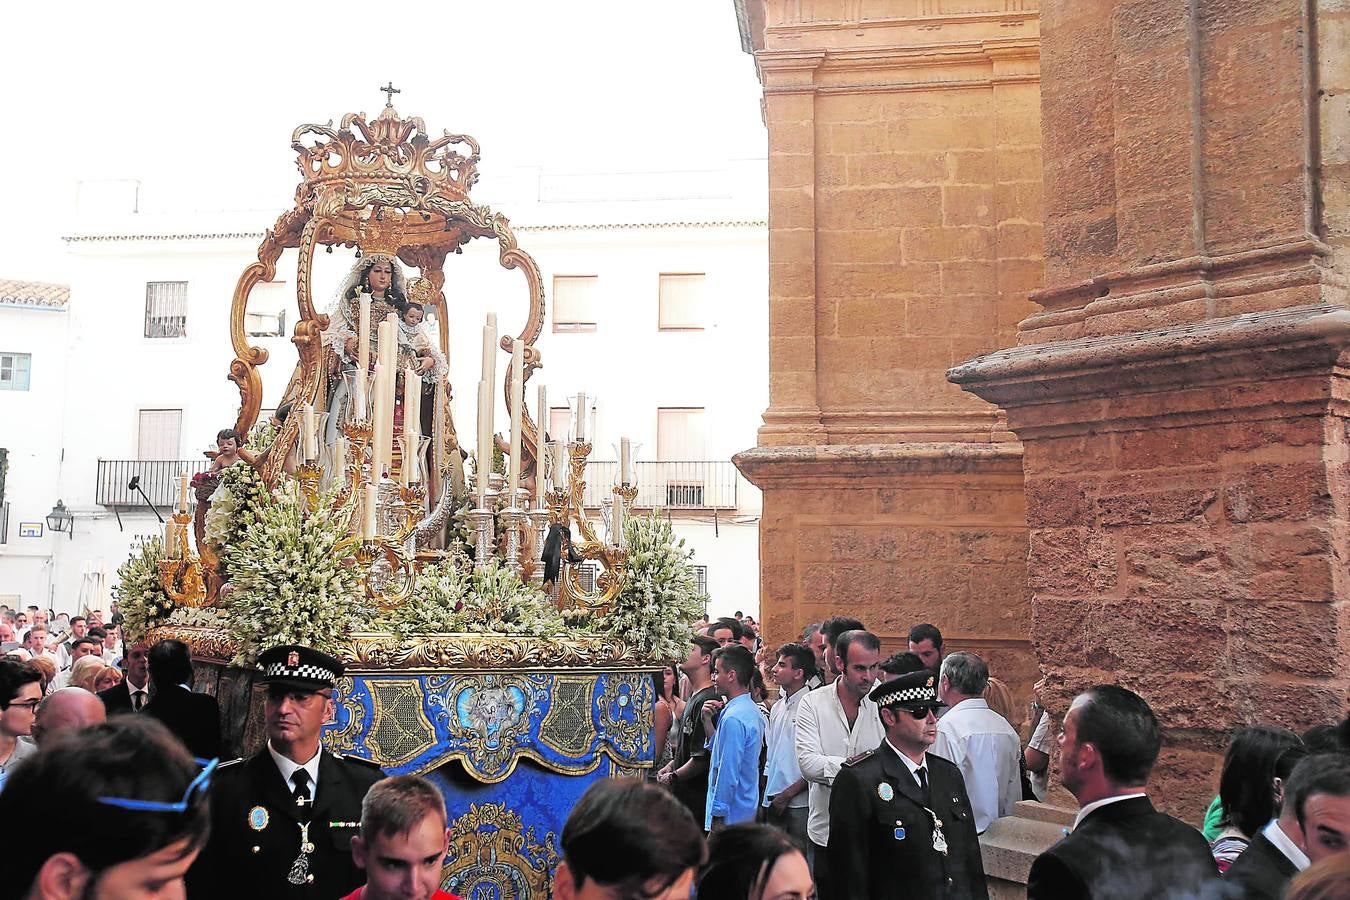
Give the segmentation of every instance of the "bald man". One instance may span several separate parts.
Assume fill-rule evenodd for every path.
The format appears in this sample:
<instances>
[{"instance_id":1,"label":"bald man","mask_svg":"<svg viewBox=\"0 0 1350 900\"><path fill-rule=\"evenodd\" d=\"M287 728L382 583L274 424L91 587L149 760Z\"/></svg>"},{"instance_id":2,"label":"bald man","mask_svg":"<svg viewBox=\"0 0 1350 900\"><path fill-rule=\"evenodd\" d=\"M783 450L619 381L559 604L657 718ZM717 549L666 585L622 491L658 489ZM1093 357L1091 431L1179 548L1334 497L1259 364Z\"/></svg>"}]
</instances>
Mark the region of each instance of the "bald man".
<instances>
[{"instance_id":1,"label":"bald man","mask_svg":"<svg viewBox=\"0 0 1350 900\"><path fill-rule=\"evenodd\" d=\"M94 694L82 688L72 686L60 689L46 696L38 706L32 732L34 740L40 747L62 733L79 730L102 723L107 719L103 702Z\"/></svg>"}]
</instances>

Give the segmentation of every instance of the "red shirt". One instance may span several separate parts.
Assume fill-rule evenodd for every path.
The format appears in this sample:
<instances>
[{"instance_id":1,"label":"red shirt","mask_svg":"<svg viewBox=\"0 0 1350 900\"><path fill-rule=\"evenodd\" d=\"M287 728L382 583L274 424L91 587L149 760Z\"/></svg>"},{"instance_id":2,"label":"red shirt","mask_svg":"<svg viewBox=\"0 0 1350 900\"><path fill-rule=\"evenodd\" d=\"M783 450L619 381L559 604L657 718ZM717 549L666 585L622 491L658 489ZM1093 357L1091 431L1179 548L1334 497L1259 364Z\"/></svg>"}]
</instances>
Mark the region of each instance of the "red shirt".
<instances>
[{"instance_id":1,"label":"red shirt","mask_svg":"<svg viewBox=\"0 0 1350 900\"><path fill-rule=\"evenodd\" d=\"M458 896L450 894L438 889L432 895L431 900L461 900ZM355 891L340 900L363 900L364 897L365 885Z\"/></svg>"}]
</instances>

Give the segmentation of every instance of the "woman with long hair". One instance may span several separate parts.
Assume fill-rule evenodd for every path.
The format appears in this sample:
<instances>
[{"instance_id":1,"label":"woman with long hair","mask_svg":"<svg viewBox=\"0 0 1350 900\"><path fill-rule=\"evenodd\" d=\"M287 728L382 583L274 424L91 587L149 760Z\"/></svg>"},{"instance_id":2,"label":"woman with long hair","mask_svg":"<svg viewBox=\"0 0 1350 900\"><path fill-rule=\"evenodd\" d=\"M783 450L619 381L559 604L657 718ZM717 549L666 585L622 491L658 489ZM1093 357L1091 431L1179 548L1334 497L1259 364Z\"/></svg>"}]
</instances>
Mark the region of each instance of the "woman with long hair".
<instances>
[{"instance_id":1,"label":"woman with long hair","mask_svg":"<svg viewBox=\"0 0 1350 900\"><path fill-rule=\"evenodd\" d=\"M1219 871L1224 872L1245 850L1258 831L1277 814L1277 762L1287 750L1301 746L1301 739L1294 733L1286 729L1266 726L1254 726L1235 730L1228 746L1220 779L1221 833L1210 845Z\"/></svg>"},{"instance_id":2,"label":"woman with long hair","mask_svg":"<svg viewBox=\"0 0 1350 900\"><path fill-rule=\"evenodd\" d=\"M770 826L752 823L741 823L713 831L708 843L709 857L700 874L697 890L697 900L810 900L815 897L813 882L803 853L786 833Z\"/></svg>"},{"instance_id":3,"label":"woman with long hair","mask_svg":"<svg viewBox=\"0 0 1350 900\"><path fill-rule=\"evenodd\" d=\"M666 665L660 672L652 674L653 685L656 693L654 746L657 758L652 770L653 776L673 759L679 736L679 729L672 726L679 721L684 709L684 702L678 695L678 671L674 663Z\"/></svg>"}]
</instances>

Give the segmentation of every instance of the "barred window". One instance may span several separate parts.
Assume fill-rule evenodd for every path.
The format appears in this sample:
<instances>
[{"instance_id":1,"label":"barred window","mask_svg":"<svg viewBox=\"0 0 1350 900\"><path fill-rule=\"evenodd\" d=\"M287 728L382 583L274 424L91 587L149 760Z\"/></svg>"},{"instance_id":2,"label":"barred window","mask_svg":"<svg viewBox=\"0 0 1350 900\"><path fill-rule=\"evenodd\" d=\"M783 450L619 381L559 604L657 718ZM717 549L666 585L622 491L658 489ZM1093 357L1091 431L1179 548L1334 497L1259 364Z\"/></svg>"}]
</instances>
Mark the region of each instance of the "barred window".
<instances>
[{"instance_id":1,"label":"barred window","mask_svg":"<svg viewBox=\"0 0 1350 900\"><path fill-rule=\"evenodd\" d=\"M703 330L703 306L705 274L660 274L659 279L659 330Z\"/></svg>"},{"instance_id":2,"label":"barred window","mask_svg":"<svg viewBox=\"0 0 1350 900\"><path fill-rule=\"evenodd\" d=\"M181 338L186 336L187 296L187 282L148 282L146 287L145 326L144 334L146 338Z\"/></svg>"},{"instance_id":3,"label":"barred window","mask_svg":"<svg viewBox=\"0 0 1350 900\"><path fill-rule=\"evenodd\" d=\"M31 355L26 353L0 353L0 390L26 391L30 390L30 379Z\"/></svg>"}]
</instances>

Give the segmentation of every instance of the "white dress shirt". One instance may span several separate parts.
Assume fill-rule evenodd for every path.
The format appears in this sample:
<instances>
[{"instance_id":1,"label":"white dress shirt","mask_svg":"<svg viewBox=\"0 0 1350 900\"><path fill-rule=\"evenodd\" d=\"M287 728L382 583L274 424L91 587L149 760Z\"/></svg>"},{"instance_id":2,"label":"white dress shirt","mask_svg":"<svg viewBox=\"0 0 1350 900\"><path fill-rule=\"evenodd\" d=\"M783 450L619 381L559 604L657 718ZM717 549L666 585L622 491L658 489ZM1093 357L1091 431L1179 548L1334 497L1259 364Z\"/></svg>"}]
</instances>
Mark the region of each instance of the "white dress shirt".
<instances>
[{"instance_id":1,"label":"white dress shirt","mask_svg":"<svg viewBox=\"0 0 1350 900\"><path fill-rule=\"evenodd\" d=\"M319 771L319 762L322 751L322 747L305 764L298 764L274 750L268 740L267 747L268 751L282 776L289 794L295 786L291 780L295 770L303 769L307 772L309 779L310 797L314 799L317 795L317 786Z\"/></svg>"},{"instance_id":2,"label":"white dress shirt","mask_svg":"<svg viewBox=\"0 0 1350 900\"><path fill-rule=\"evenodd\" d=\"M802 686L792 696L781 699L770 709L768 726L765 732L765 743L767 750L764 772L766 777L763 805L768 806L772 798L802 778L796 755L796 716L802 700L807 696L808 690ZM809 805L808 791L804 791L789 799L789 808L801 808Z\"/></svg>"},{"instance_id":3,"label":"white dress shirt","mask_svg":"<svg viewBox=\"0 0 1350 900\"><path fill-rule=\"evenodd\" d=\"M1092 813L1098 809L1111 804L1135 798L1146 797L1146 792L1135 792L1100 799L1090 803L1080 809L1070 830L1074 830Z\"/></svg>"},{"instance_id":4,"label":"white dress shirt","mask_svg":"<svg viewBox=\"0 0 1350 900\"><path fill-rule=\"evenodd\" d=\"M148 683L138 688L127 679L126 684L132 711L140 711L149 701L150 697L148 687ZM138 704L137 695L141 696Z\"/></svg>"},{"instance_id":5,"label":"white dress shirt","mask_svg":"<svg viewBox=\"0 0 1350 900\"><path fill-rule=\"evenodd\" d=\"M1021 746L1020 737L1003 716L989 708L983 698L971 698L956 703L938 723L936 740L931 749L932 754L948 759L960 768L971 804L977 833L983 833L994 819L1012 814L1016 803L1021 799L1020 766Z\"/></svg>"},{"instance_id":6,"label":"white dress shirt","mask_svg":"<svg viewBox=\"0 0 1350 900\"><path fill-rule=\"evenodd\" d=\"M912 779L918 788L923 789L929 770L927 767L927 753L922 754L922 761L917 763L897 748L886 737L885 742L900 759L906 767L909 772ZM921 781L917 773L918 769L922 767L925 769L925 779Z\"/></svg>"},{"instance_id":7,"label":"white dress shirt","mask_svg":"<svg viewBox=\"0 0 1350 900\"><path fill-rule=\"evenodd\" d=\"M1262 830L1262 834L1300 871L1307 869L1311 864L1309 858L1280 827L1277 819L1272 819Z\"/></svg>"},{"instance_id":8,"label":"white dress shirt","mask_svg":"<svg viewBox=\"0 0 1350 900\"><path fill-rule=\"evenodd\" d=\"M885 738L876 704L867 697L862 698L857 716L851 730L839 694L841 679L831 684L809 692L802 700L796 714L796 744L798 763L802 775L810 782L809 791L808 838L818 846L827 846L829 838L829 808L832 783L844 761L860 753L877 749Z\"/></svg>"}]
</instances>

